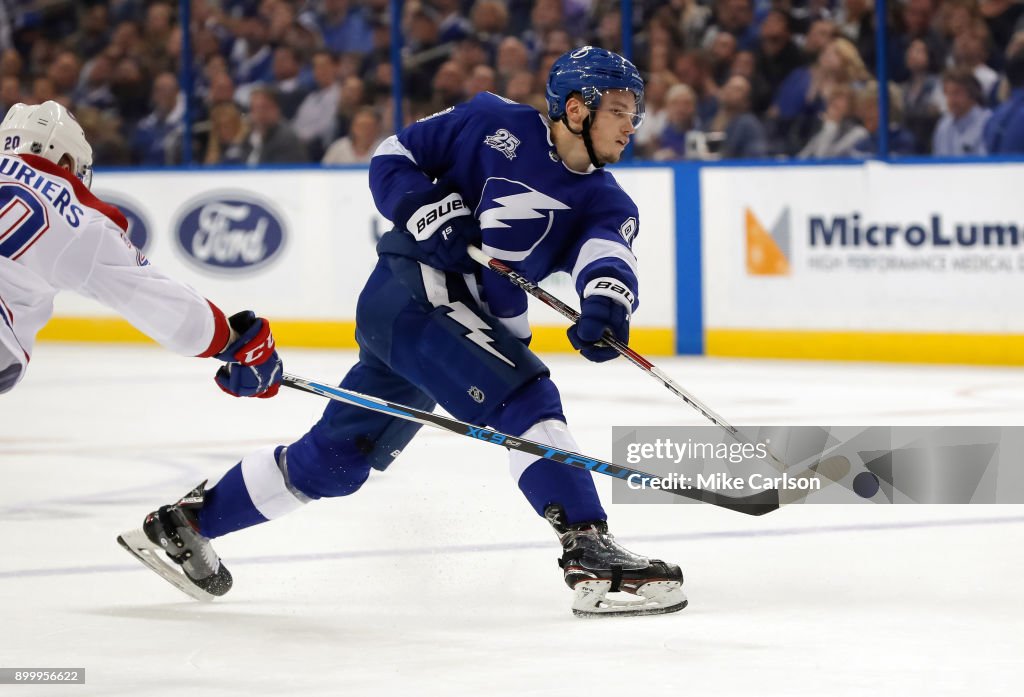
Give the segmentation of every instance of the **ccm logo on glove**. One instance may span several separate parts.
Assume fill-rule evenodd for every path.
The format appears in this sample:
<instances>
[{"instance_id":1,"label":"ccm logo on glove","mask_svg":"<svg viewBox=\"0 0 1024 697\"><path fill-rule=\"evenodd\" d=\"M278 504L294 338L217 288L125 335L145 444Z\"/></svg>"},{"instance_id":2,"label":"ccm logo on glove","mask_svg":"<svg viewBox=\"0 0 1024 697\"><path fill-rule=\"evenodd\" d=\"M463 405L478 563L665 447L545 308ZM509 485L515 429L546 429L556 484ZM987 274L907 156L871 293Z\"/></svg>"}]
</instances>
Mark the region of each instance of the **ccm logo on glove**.
<instances>
[{"instance_id":1,"label":"ccm logo on glove","mask_svg":"<svg viewBox=\"0 0 1024 697\"><path fill-rule=\"evenodd\" d=\"M269 358L271 353L275 350L275 342L269 328L269 324L264 320L263 325L256 339L248 343L237 356L239 362L245 365L255 365L263 363Z\"/></svg>"},{"instance_id":2,"label":"ccm logo on glove","mask_svg":"<svg viewBox=\"0 0 1024 697\"><path fill-rule=\"evenodd\" d=\"M452 193L438 202L425 205L417 209L408 219L407 230L419 241L423 241L431 236L446 223L456 217L472 215L471 213L458 193Z\"/></svg>"},{"instance_id":3,"label":"ccm logo on glove","mask_svg":"<svg viewBox=\"0 0 1024 697\"><path fill-rule=\"evenodd\" d=\"M233 344L234 350L229 354L230 360L226 357L222 359L248 366L262 364L267 360L275 349L275 342L268 322L261 318L256 318L254 324L242 333L242 337ZM228 353L229 348L224 351Z\"/></svg>"},{"instance_id":4,"label":"ccm logo on glove","mask_svg":"<svg viewBox=\"0 0 1024 697\"><path fill-rule=\"evenodd\" d=\"M275 396L282 379L282 364L276 352L274 339L267 320L257 317L249 310L232 316L228 322L238 336L216 358L227 363L219 369L215 377L217 384L226 392L235 396L249 397L254 396L263 398Z\"/></svg>"}]
</instances>

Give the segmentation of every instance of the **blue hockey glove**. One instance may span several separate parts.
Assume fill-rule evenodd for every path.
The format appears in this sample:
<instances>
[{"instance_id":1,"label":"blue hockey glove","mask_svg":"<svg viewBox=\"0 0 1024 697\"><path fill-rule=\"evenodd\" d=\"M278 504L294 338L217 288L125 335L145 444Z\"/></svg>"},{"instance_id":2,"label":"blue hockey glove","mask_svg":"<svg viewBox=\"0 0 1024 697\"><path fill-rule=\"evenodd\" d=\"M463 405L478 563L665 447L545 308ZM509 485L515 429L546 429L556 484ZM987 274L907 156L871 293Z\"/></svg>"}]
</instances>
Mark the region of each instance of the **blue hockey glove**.
<instances>
[{"instance_id":1,"label":"blue hockey glove","mask_svg":"<svg viewBox=\"0 0 1024 697\"><path fill-rule=\"evenodd\" d=\"M436 186L428 191L410 193L401 199L395 209L393 221L397 227L411 235L416 241L424 262L441 270L463 273L472 273L478 266L467 254L467 245L478 243L481 237L479 225L460 195Z\"/></svg>"},{"instance_id":2,"label":"blue hockey glove","mask_svg":"<svg viewBox=\"0 0 1024 697\"><path fill-rule=\"evenodd\" d=\"M577 323L568 329L567 333L572 346L590 361L603 362L616 358L620 354L612 347L597 344L603 338L605 330L609 330L613 337L623 343L628 343L629 333L630 312L623 302L601 295L590 295L581 301L581 315Z\"/></svg>"},{"instance_id":3,"label":"blue hockey glove","mask_svg":"<svg viewBox=\"0 0 1024 697\"><path fill-rule=\"evenodd\" d=\"M283 365L277 353L268 320L256 317L252 311L244 311L231 316L227 321L239 337L214 357L227 363L218 369L215 380L220 388L233 396L267 398L277 395L282 379Z\"/></svg>"}]
</instances>

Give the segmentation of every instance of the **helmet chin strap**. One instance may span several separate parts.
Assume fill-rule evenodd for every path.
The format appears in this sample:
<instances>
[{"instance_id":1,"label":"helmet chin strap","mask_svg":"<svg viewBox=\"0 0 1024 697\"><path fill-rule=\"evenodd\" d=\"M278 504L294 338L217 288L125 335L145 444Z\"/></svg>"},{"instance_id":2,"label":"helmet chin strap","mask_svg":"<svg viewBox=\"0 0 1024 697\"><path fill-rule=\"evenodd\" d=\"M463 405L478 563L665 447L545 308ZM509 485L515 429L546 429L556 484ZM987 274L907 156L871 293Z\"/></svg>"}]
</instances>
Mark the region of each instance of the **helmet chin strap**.
<instances>
[{"instance_id":1,"label":"helmet chin strap","mask_svg":"<svg viewBox=\"0 0 1024 697\"><path fill-rule=\"evenodd\" d=\"M567 130L574 135L583 137L582 138L592 165L598 169L603 167L606 163L602 162L597 156L594 150L590 131L593 121L593 113L591 110L583 120L581 131L574 130L570 125L566 114L563 114L562 120Z\"/></svg>"}]
</instances>

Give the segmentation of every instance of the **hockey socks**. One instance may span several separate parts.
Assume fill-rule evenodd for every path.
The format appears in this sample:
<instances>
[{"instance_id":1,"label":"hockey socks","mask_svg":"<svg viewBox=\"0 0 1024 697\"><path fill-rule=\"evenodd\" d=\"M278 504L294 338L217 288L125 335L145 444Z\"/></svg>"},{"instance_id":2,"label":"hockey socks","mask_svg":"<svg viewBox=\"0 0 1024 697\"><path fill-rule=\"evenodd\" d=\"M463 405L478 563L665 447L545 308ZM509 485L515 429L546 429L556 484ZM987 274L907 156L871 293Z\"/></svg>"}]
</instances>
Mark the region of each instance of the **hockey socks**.
<instances>
[{"instance_id":1,"label":"hockey socks","mask_svg":"<svg viewBox=\"0 0 1024 697\"><path fill-rule=\"evenodd\" d=\"M552 504L559 504L565 512L568 523L606 519L606 514L600 501L590 473L584 470L571 468L557 462L514 451L510 455L510 470L520 489L538 514L544 516L546 508ZM520 435L524 438L551 445L560 449L578 452L579 448L563 421L551 419L536 424Z\"/></svg>"},{"instance_id":2,"label":"hockey socks","mask_svg":"<svg viewBox=\"0 0 1024 697\"><path fill-rule=\"evenodd\" d=\"M248 455L226 473L216 485L207 491L204 505L197 513L200 533L208 538L214 538L281 517L297 509L310 500L291 485L287 477L286 450L282 445L275 448L265 448Z\"/></svg>"}]
</instances>

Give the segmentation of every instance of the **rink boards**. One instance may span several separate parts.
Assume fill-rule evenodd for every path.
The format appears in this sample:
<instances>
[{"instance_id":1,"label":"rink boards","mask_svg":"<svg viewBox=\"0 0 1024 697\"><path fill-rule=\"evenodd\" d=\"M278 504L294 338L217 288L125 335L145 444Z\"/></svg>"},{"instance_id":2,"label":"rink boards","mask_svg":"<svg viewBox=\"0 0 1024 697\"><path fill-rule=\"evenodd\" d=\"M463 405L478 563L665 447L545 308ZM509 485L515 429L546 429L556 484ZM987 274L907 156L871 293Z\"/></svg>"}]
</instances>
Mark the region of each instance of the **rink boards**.
<instances>
[{"instance_id":1,"label":"rink boards","mask_svg":"<svg viewBox=\"0 0 1024 697\"><path fill-rule=\"evenodd\" d=\"M1002 364L1024 364L1024 314L1015 308L1024 288L1024 204L1009 183L1024 173L1022 162L889 163L796 165L674 164L670 166L621 166L613 172L641 209L640 233L634 244L641 271L641 307L635 318L631 343L644 354L703 353L707 355ZM352 348L356 296L375 262L374 244L389 223L375 211L364 167L332 169L109 171L96 174L95 191L124 208L132 223L132 235L155 265L190 283L228 311L252 307L274 320L279 343L300 346ZM57 298L57 317L40 338L71 340L136 341L145 339L98 304L66 294ZM569 350L561 318L540 305L530 310L538 350ZM547 288L570 302L575 298L567 277L553 279Z\"/></svg>"},{"instance_id":2,"label":"rink boards","mask_svg":"<svg viewBox=\"0 0 1024 697\"><path fill-rule=\"evenodd\" d=\"M368 186L366 167L321 169L291 168L148 172L100 172L93 187L99 196L118 205L129 216L132 238L151 262L172 276L188 282L228 312L251 307L271 319L280 345L353 348L355 307L358 295L376 261L375 244L391 224L376 211ZM618 180L637 202L645 217L635 245L644 284L641 294L642 311L635 318L633 336L639 350L659 355L674 353L675 291L673 177L670 168L622 170ZM97 302L63 293L55 304L57 316L40 338L76 341L143 341L147 340ZM535 332L533 346L543 351L571 349L565 335L564 319L538 302L530 310ZM569 277L562 273L544 286L578 308Z\"/></svg>"},{"instance_id":3,"label":"rink boards","mask_svg":"<svg viewBox=\"0 0 1024 697\"><path fill-rule=\"evenodd\" d=\"M1016 163L904 164L869 163L854 165L777 167L713 167L701 171L701 213L705 351L713 355L930 362L1024 363L1024 314L1018 307L1024 287L1024 201L1010 182L1024 174L1024 166Z\"/></svg>"}]
</instances>

